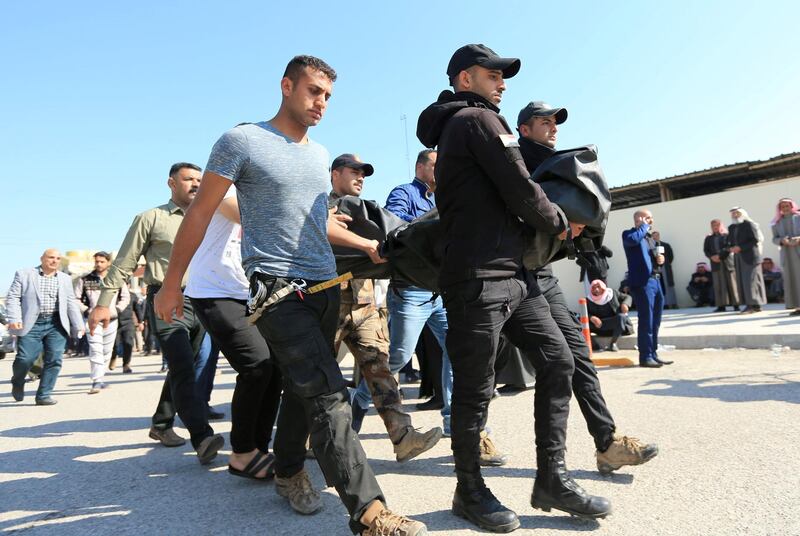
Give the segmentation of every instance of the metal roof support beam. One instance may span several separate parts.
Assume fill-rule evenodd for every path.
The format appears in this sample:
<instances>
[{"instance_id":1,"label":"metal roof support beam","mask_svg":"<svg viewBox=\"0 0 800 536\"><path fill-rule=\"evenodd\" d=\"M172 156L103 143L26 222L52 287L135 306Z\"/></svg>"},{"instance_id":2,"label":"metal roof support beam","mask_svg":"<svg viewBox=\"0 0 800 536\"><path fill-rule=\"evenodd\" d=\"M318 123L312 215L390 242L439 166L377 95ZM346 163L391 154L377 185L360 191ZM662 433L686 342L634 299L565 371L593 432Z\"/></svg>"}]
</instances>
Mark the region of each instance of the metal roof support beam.
<instances>
[{"instance_id":1,"label":"metal roof support beam","mask_svg":"<svg viewBox=\"0 0 800 536\"><path fill-rule=\"evenodd\" d=\"M673 200L672 192L669 187L662 183L658 183L661 202L665 202Z\"/></svg>"}]
</instances>

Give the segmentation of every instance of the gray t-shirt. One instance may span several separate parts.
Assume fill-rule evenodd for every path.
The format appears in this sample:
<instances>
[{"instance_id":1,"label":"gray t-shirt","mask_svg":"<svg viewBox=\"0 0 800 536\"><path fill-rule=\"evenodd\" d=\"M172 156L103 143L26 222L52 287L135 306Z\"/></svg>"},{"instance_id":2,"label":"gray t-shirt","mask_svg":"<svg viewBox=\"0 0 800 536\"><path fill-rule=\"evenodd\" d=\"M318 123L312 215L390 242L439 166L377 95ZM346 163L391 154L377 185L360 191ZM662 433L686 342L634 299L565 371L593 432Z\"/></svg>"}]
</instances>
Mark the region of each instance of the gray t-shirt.
<instances>
[{"instance_id":1,"label":"gray t-shirt","mask_svg":"<svg viewBox=\"0 0 800 536\"><path fill-rule=\"evenodd\" d=\"M206 170L235 182L243 229L242 246L242 264L249 278L255 271L282 277L325 280L337 277L335 261L327 236L327 190L330 186L327 149L311 140L306 144L297 143L265 122L240 125L224 133L213 147Z\"/></svg>"}]
</instances>

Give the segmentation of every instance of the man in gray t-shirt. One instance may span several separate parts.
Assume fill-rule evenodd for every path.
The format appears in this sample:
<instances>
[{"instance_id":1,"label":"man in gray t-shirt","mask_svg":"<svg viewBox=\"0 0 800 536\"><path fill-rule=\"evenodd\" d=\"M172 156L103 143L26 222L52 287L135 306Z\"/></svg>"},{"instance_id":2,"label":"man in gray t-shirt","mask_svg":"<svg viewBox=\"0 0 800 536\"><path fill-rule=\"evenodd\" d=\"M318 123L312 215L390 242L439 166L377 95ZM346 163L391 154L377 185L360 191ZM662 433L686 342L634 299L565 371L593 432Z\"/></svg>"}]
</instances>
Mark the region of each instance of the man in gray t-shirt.
<instances>
[{"instance_id":1,"label":"man in gray t-shirt","mask_svg":"<svg viewBox=\"0 0 800 536\"><path fill-rule=\"evenodd\" d=\"M236 184L243 229L242 246L242 262L248 277L257 272L283 277L325 280L336 277L335 260L327 238L327 197L324 193L329 185L328 151L317 142L298 143L267 122L242 124L226 132L213 147L206 170L232 181Z\"/></svg>"},{"instance_id":2,"label":"man in gray t-shirt","mask_svg":"<svg viewBox=\"0 0 800 536\"><path fill-rule=\"evenodd\" d=\"M302 279L310 286L336 277L335 263L329 243L363 250L375 262L385 262L379 257L377 241L361 238L328 218L326 190L328 186L327 151L307 138L307 129L319 123L326 108L336 74L324 61L308 56L297 56L290 62L281 81L282 101L277 115L267 122L241 125L225 133L214 147L199 191L179 230L163 285L156 299L156 313L167 322L182 311L181 278L203 237L209 221L232 182L236 185L243 229L242 263L252 282L271 293L286 284L286 279ZM335 487L349 513L352 533L374 535L387 526L398 527L393 534L408 536L427 534L425 525L390 512L357 436L351 432L349 421L350 410L346 385L332 351L339 306L339 286L334 286L312 294L294 292L264 310L256 325L268 343L284 376L285 395L296 399L303 407L305 419L281 411L274 443L276 489L299 513L310 514L321 508L321 500L303 467L307 434L328 485Z\"/></svg>"}]
</instances>

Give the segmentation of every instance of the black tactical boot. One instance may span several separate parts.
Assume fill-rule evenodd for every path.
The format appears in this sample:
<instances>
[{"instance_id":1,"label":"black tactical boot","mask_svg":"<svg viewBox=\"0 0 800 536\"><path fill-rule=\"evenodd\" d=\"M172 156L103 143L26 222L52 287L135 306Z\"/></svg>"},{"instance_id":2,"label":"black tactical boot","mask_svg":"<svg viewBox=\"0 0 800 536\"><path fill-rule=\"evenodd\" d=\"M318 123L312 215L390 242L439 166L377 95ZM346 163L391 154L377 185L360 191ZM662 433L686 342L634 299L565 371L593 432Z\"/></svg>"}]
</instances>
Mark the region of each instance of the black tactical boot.
<instances>
[{"instance_id":1,"label":"black tactical boot","mask_svg":"<svg viewBox=\"0 0 800 536\"><path fill-rule=\"evenodd\" d=\"M570 477L565 465L562 454L539 460L538 468L531 499L531 505L546 512L555 509L563 511L575 516L591 519L598 518L605 518L611 511L611 503L603 497L589 495Z\"/></svg>"},{"instance_id":2,"label":"black tactical boot","mask_svg":"<svg viewBox=\"0 0 800 536\"><path fill-rule=\"evenodd\" d=\"M458 482L452 504L452 510L454 514L470 521L479 527L492 532L503 533L511 532L520 526L519 519L513 511L503 506L487 487L479 474L458 473Z\"/></svg>"}]
</instances>

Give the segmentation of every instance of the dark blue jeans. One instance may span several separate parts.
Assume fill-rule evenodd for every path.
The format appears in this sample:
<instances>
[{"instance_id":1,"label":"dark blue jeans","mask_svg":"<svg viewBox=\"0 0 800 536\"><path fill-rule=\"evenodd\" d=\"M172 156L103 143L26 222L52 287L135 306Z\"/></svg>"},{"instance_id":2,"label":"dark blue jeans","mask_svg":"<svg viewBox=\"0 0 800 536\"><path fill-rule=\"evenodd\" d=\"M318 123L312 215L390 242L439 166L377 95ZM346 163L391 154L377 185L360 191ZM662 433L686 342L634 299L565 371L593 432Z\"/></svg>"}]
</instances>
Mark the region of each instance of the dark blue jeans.
<instances>
[{"instance_id":1,"label":"dark blue jeans","mask_svg":"<svg viewBox=\"0 0 800 536\"><path fill-rule=\"evenodd\" d=\"M214 384L220 350L213 342L208 333L206 333L201 344L200 349L195 357L195 365L194 363L196 385L198 390L198 396L207 403L210 402L211 394Z\"/></svg>"},{"instance_id":2,"label":"dark blue jeans","mask_svg":"<svg viewBox=\"0 0 800 536\"><path fill-rule=\"evenodd\" d=\"M62 359L68 337L56 315L48 317L39 317L29 332L17 340L17 354L12 367L13 371L12 384L17 386L25 384L25 377L40 354L44 351L43 367L36 398L41 399L49 397L52 392L62 365Z\"/></svg>"},{"instance_id":3,"label":"dark blue jeans","mask_svg":"<svg viewBox=\"0 0 800 536\"><path fill-rule=\"evenodd\" d=\"M664 296L658 279L651 277L644 286L630 288L638 316L638 347L640 363L646 360L655 358L658 344L658 335L664 303Z\"/></svg>"}]
</instances>

